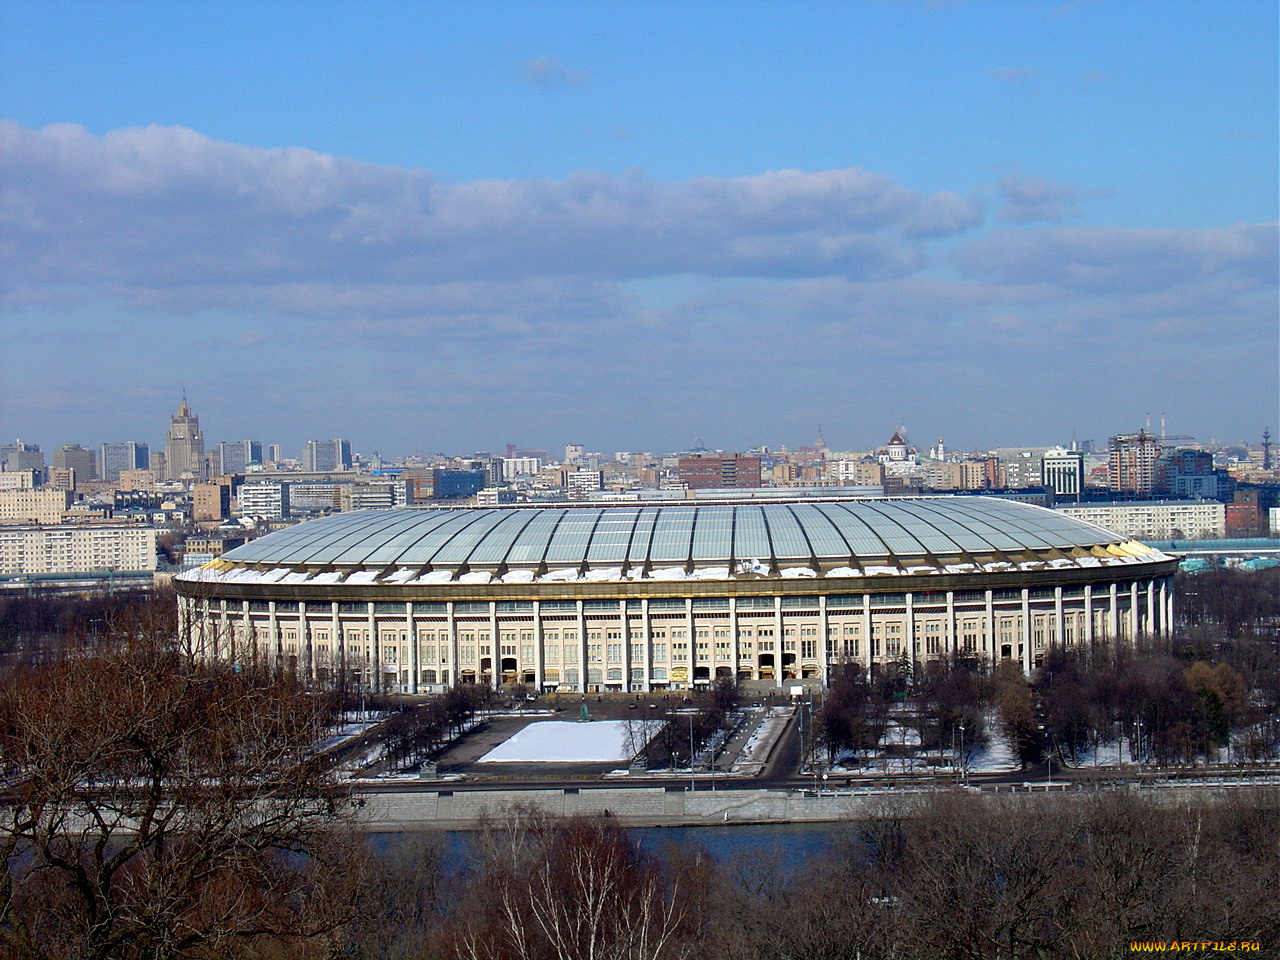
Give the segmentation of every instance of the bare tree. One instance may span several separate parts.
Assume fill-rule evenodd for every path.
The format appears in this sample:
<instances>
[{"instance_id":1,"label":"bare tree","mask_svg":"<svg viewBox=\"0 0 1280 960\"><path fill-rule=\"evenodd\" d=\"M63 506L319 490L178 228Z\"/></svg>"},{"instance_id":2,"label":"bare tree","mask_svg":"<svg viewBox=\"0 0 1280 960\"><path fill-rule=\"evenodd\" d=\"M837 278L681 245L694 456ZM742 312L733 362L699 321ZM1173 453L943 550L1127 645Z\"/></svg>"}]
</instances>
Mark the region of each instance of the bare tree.
<instances>
[{"instance_id":1,"label":"bare tree","mask_svg":"<svg viewBox=\"0 0 1280 960\"><path fill-rule=\"evenodd\" d=\"M485 834L483 864L475 883L484 894L457 935L457 951L468 960L664 960L689 956L691 947L681 933L686 917L678 887L609 817L557 819L518 809Z\"/></svg>"},{"instance_id":2,"label":"bare tree","mask_svg":"<svg viewBox=\"0 0 1280 960\"><path fill-rule=\"evenodd\" d=\"M8 869L0 874L0 943L20 957L95 960L181 957L195 950L233 952L265 939L307 937L342 919L315 908L305 917L299 905L325 901L308 895L336 850L332 832L343 824L343 797L323 768L307 760L322 727L323 705L286 676L189 660L158 645L142 645L91 650L19 670L0 687L0 757L5 783L0 806L0 850Z\"/></svg>"}]
</instances>

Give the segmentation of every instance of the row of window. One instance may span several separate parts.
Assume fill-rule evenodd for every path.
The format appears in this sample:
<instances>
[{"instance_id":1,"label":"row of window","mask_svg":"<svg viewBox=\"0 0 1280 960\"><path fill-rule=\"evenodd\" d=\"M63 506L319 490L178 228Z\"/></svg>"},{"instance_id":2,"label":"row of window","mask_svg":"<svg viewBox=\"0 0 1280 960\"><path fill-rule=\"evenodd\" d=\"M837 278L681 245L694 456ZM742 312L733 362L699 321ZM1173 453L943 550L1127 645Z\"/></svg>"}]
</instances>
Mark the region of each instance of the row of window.
<instances>
[{"instance_id":1,"label":"row of window","mask_svg":"<svg viewBox=\"0 0 1280 960\"><path fill-rule=\"evenodd\" d=\"M714 631L721 640L687 642L684 631L656 632L649 646L650 661L679 663L693 660L728 662L733 660L733 644L725 631ZM870 656L896 658L907 649L905 621L873 622L870 640ZM861 657L861 624L834 624L827 637L827 656L832 659ZM575 631L548 634L543 645L543 662L549 664L578 664L581 648ZM914 652L933 657L946 651L945 622L933 619L917 622ZM963 652L977 653L983 648L984 619L963 617L956 623L956 645ZM468 634L459 637L459 662L466 665L494 655L488 634ZM615 643L586 643L586 663L624 664L627 659L627 645L615 639ZM424 662L449 663L451 645L447 634L419 635L420 657ZM801 640L784 639L776 648L811 661L818 658L818 628L803 627ZM761 631L758 639L744 633L737 644L739 660L748 661L758 654L771 654L776 650L771 631ZM1033 650L1042 651L1056 639L1055 617L1040 613L1032 618L1030 629ZM536 645L531 634L518 636L529 643L499 643L498 655L528 665L536 663ZM379 638L382 657L388 664L407 658L408 634L383 632ZM374 649L371 632L355 630L343 634L342 648L348 656L370 658ZM1002 645L1022 642L1022 617L1003 616L995 618L995 643ZM1063 618L1062 640L1069 645L1086 636L1084 612L1067 612ZM330 630L317 627L310 637L318 655L337 648ZM1109 610L1094 611L1094 635L1110 634ZM238 643L266 640L265 632L248 638L241 624L231 623L231 633ZM281 632L281 640L290 648L301 643L299 628L286 626ZM638 644L631 647L630 661L644 662L644 648ZM1126 610L1117 625L1122 631L1129 627ZM671 643L657 637L672 634Z\"/></svg>"}]
</instances>

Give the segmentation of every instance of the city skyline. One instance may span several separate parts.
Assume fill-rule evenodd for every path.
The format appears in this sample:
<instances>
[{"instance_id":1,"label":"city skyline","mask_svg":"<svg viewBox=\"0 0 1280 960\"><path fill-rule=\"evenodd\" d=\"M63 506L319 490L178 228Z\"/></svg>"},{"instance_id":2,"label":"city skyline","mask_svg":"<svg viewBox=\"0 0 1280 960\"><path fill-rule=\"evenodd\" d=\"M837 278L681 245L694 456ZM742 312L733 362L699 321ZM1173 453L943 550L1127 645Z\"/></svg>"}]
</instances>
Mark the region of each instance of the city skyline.
<instances>
[{"instance_id":1,"label":"city skyline","mask_svg":"<svg viewBox=\"0 0 1280 960\"><path fill-rule=\"evenodd\" d=\"M209 449L221 455L221 448L252 443L264 450L269 446L281 446L282 460L306 463L309 447L346 443L350 454L367 460L377 455L391 461L423 455L462 458L478 454L502 457L509 446L520 451L542 450L550 461L561 460L560 449L581 448L592 455L611 457L618 451L664 455L697 451L737 453L760 450L777 452L805 450L820 441L829 453L876 451L894 443L900 432L909 446L932 457L932 448L941 440L947 453L962 454L1015 449L1092 447L1094 454L1105 454L1107 441L1116 435L1101 435L1073 428L1069 437L1041 437L1013 439L997 436L979 437L975 444L966 448L926 429L912 431L907 424L885 424L876 440L874 427L859 425L854 436L867 442L833 443L831 438L849 434L847 430L835 435L818 423L811 437L798 436L772 441L758 439L735 447L717 444L715 437L669 438L666 444L644 447L625 444L625 437L597 445L579 443L570 431L543 441L539 438L510 438L490 444L464 443L454 449L419 443L396 449L379 449L363 442L359 436L330 439L289 437L283 444L278 437L249 437L238 434L234 427L211 436ZM1119 435L1145 433L1154 441L1163 441L1171 449L1180 445L1253 448L1273 434L1267 426L1251 437L1192 436L1176 432L1178 425L1148 416ZM167 441L155 443L145 430L136 438L56 438L42 442L27 434L12 440L0 436L0 442L34 443L47 457L62 447L88 444L94 451L103 446L142 445L164 454ZM198 421L199 411L189 406L184 392L178 409ZM169 432L179 417L169 417ZM150 433L164 432L153 424Z\"/></svg>"},{"instance_id":2,"label":"city skyline","mask_svg":"<svg viewBox=\"0 0 1280 960\"><path fill-rule=\"evenodd\" d=\"M0 386L0 434L41 444L161 441L156 425L187 387L210 440L351 438L364 453L581 442L593 449L658 449L699 439L724 450L807 441L821 423L833 448L866 449L899 423L955 449L1118 434L1165 415L1173 431L1231 443L1255 439L1277 420L1275 4L797 4L784 8L629 5L324 5L324 17L301 5L8 4L1 15L0 167L8 185L0 313L5 340L21 357Z\"/></svg>"}]
</instances>

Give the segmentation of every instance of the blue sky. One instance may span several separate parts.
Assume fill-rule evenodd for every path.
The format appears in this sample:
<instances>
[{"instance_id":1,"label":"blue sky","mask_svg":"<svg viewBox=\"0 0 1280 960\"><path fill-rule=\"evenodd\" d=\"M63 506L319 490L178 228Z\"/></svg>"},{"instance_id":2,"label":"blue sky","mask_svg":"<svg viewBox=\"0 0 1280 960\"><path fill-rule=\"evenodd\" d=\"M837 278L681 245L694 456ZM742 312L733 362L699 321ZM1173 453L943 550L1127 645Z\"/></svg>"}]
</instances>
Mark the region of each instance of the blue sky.
<instances>
[{"instance_id":1,"label":"blue sky","mask_svg":"<svg viewBox=\"0 0 1280 960\"><path fill-rule=\"evenodd\" d=\"M365 451L500 449L502 444L639 449L807 442L820 423L833 446L870 446L901 422L921 441L941 435L958 448L1115 433L1164 412L1175 431L1235 441L1276 425L1277 11L1271 2L873 3L7 3L0 15L0 230L0 332L14 357L0 390L0 433L48 444L162 436L165 418L185 385L211 440L252 436L294 448L310 436L346 435Z\"/></svg>"}]
</instances>

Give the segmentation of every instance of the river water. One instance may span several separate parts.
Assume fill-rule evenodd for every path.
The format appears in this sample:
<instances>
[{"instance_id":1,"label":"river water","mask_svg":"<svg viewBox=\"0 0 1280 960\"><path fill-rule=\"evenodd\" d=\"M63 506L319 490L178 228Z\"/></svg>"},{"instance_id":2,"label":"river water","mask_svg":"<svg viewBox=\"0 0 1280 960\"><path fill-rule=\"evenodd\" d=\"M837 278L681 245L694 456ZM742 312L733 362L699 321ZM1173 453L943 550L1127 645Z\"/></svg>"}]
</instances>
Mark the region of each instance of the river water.
<instances>
[{"instance_id":1,"label":"river water","mask_svg":"<svg viewBox=\"0 0 1280 960\"><path fill-rule=\"evenodd\" d=\"M669 847L698 847L717 860L730 860L753 856L769 856L788 866L798 866L831 850L853 835L860 825L853 822L727 825L718 826L628 828L628 833L647 851L660 855ZM384 833L370 835L376 849L393 853L411 845L414 841L436 836L444 843L446 864L459 865L464 861L476 837L476 833L459 831L425 831L421 833Z\"/></svg>"}]
</instances>

